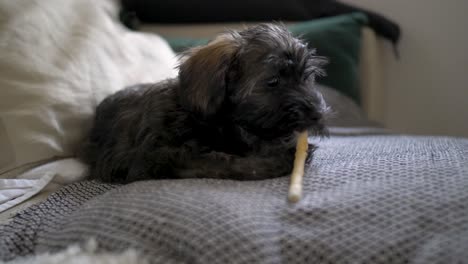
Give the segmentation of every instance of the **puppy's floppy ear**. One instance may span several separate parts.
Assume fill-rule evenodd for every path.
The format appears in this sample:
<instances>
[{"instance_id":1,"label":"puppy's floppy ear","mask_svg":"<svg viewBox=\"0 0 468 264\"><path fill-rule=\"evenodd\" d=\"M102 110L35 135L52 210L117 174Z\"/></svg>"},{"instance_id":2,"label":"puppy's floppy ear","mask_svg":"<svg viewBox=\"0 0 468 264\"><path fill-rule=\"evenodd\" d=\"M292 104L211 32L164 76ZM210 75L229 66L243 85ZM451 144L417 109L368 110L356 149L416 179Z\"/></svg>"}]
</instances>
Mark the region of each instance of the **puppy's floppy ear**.
<instances>
[{"instance_id":1,"label":"puppy's floppy ear","mask_svg":"<svg viewBox=\"0 0 468 264\"><path fill-rule=\"evenodd\" d=\"M183 108L195 113L202 118L208 118L217 112L221 106L225 98L226 92L226 78L231 64L240 46L240 37L236 32L231 32L219 36L205 46L192 49L186 53L187 57L179 66L180 93L179 94Z\"/></svg>"}]
</instances>

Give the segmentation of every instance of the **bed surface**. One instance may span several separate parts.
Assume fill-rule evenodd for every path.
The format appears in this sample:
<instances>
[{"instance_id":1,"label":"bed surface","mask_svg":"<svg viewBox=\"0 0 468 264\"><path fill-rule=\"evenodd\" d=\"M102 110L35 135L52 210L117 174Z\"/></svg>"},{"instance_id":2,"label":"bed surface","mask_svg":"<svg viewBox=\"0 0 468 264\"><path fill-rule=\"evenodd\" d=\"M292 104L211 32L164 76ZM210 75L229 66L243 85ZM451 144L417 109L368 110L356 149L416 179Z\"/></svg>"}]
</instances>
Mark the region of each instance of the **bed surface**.
<instances>
[{"instance_id":1,"label":"bed surface","mask_svg":"<svg viewBox=\"0 0 468 264\"><path fill-rule=\"evenodd\" d=\"M55 193L47 201L23 211L7 225L0 227L0 250L2 259L9 259L18 255L64 249L68 245L85 241L91 237L96 239L100 249L119 251L132 247L151 257L155 263L432 263L463 263L468 257L465 247L468 243L468 139L385 134L380 130L367 129L353 135L341 136L334 135L317 143L319 147L307 168L304 183L304 198L297 204L287 203L288 177L252 182L243 182L211 179L147 181L124 185L111 185L88 181L72 184Z\"/></svg>"}]
</instances>

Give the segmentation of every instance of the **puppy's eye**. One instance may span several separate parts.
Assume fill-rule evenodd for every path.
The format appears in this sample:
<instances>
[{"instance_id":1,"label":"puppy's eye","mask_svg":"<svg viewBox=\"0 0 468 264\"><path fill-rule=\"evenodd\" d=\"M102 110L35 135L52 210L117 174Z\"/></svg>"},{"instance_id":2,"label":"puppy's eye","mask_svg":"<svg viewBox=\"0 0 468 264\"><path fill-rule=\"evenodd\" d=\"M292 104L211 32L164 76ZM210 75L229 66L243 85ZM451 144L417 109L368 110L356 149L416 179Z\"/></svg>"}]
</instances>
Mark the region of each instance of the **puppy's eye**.
<instances>
[{"instance_id":1,"label":"puppy's eye","mask_svg":"<svg viewBox=\"0 0 468 264\"><path fill-rule=\"evenodd\" d=\"M274 87L278 86L279 82L279 78L277 77L273 77L275 78L270 78L272 79L268 80L267 85L270 87Z\"/></svg>"}]
</instances>

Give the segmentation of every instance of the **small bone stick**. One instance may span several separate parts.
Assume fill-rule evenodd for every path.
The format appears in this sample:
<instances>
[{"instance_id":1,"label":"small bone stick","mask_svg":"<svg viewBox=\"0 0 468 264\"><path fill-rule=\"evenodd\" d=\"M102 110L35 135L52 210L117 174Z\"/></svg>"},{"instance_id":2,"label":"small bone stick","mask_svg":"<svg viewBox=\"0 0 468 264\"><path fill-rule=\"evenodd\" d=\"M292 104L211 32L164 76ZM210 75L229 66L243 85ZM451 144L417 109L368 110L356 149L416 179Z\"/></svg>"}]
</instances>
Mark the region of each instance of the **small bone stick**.
<instances>
[{"instance_id":1,"label":"small bone stick","mask_svg":"<svg viewBox=\"0 0 468 264\"><path fill-rule=\"evenodd\" d=\"M288 197L289 201L294 203L298 201L301 197L302 191L302 182L304 171L305 161L307 156L308 144L308 135L307 131L303 131L298 137L296 148L293 170L291 174L291 178Z\"/></svg>"}]
</instances>

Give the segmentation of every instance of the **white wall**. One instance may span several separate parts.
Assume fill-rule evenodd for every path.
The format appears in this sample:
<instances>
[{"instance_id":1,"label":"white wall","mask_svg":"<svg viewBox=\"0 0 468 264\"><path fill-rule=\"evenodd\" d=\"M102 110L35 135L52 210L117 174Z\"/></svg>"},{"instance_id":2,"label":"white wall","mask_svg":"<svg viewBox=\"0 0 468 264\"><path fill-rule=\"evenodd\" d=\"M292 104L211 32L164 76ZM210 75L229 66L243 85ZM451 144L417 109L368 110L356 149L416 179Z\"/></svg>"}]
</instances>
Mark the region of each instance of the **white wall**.
<instances>
[{"instance_id":1,"label":"white wall","mask_svg":"<svg viewBox=\"0 0 468 264\"><path fill-rule=\"evenodd\" d=\"M468 137L468 0L415 0L411 1L403 0L382 1L368 0L344 0L342 1L376 11L394 20L400 24L403 34L399 45L400 59L396 60L390 45L386 45L384 49L384 62L386 94L386 114L383 121L386 126L402 132L422 134L436 134Z\"/></svg>"}]
</instances>

